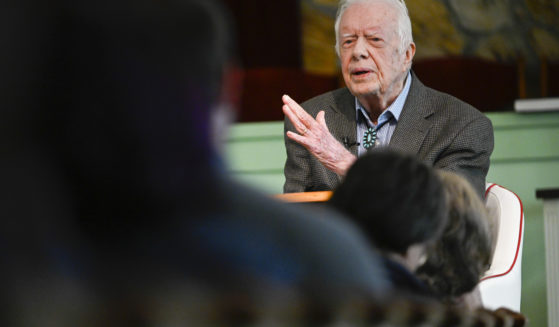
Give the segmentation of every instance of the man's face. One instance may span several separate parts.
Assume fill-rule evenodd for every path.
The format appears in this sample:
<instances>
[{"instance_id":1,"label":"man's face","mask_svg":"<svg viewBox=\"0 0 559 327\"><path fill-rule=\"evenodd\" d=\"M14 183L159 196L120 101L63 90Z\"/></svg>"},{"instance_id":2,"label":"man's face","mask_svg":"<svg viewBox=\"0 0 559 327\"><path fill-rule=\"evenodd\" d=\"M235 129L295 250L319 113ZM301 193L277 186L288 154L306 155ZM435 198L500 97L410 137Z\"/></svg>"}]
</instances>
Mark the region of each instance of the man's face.
<instances>
[{"instance_id":1,"label":"man's face","mask_svg":"<svg viewBox=\"0 0 559 327\"><path fill-rule=\"evenodd\" d=\"M339 45L342 73L346 84L352 94L358 98L371 95L382 96L386 94L390 97L395 91L399 92L398 81L401 85L408 63L413 57L413 49L399 53L400 38L397 33L397 10L388 4L381 2L372 3L356 3L347 8L341 18L339 29Z\"/></svg>"}]
</instances>

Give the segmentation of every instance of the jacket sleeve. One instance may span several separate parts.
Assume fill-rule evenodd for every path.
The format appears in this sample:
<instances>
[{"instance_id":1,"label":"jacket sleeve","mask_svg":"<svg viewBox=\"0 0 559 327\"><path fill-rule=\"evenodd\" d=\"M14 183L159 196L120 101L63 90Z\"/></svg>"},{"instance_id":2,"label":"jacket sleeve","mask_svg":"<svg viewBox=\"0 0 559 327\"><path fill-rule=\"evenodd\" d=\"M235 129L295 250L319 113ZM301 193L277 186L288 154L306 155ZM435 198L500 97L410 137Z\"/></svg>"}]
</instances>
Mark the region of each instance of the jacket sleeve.
<instances>
[{"instance_id":1,"label":"jacket sleeve","mask_svg":"<svg viewBox=\"0 0 559 327\"><path fill-rule=\"evenodd\" d=\"M308 184L311 180L311 169L310 160L311 162L310 154L303 146L288 138L286 134L289 131L296 132L294 127L287 117L284 119L284 138L287 157L284 168L285 181L283 189L283 193L303 192L311 188Z\"/></svg>"},{"instance_id":2,"label":"jacket sleeve","mask_svg":"<svg viewBox=\"0 0 559 327\"><path fill-rule=\"evenodd\" d=\"M494 139L493 128L490 120L485 115L481 115L463 126L459 132L455 134L454 138L447 148L434 163L434 167L447 170L453 171L463 176L469 181L480 196L484 199L486 178L489 169L490 161L490 156L493 150L494 144Z\"/></svg>"}]
</instances>

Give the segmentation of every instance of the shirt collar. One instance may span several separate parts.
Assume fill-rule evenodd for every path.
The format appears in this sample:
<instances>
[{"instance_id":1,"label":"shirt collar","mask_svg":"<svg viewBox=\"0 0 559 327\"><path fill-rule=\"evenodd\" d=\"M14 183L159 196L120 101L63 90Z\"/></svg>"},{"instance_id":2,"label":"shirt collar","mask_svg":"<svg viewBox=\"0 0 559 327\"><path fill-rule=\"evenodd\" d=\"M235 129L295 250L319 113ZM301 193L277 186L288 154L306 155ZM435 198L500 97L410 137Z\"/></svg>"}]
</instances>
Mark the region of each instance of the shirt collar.
<instances>
[{"instance_id":1,"label":"shirt collar","mask_svg":"<svg viewBox=\"0 0 559 327\"><path fill-rule=\"evenodd\" d=\"M397 123L408 95L411 84L412 75L408 71L404 86L402 90L396 99L379 117L378 122L378 126L383 124L392 118L394 118ZM356 116L356 120L358 120L358 116L360 111L370 124L373 125L369 118L364 107L363 107L355 96Z\"/></svg>"}]
</instances>

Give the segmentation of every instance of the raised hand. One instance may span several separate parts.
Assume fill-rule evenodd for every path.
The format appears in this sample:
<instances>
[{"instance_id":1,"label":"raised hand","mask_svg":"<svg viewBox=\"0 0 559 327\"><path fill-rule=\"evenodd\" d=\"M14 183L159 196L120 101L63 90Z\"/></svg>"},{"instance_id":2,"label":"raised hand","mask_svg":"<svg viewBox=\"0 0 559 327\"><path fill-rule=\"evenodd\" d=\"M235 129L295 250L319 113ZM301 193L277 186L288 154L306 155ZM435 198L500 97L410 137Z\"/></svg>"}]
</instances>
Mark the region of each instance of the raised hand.
<instances>
[{"instance_id":1,"label":"raised hand","mask_svg":"<svg viewBox=\"0 0 559 327\"><path fill-rule=\"evenodd\" d=\"M320 110L315 119L311 116L296 102L285 94L282 98L284 104L282 108L284 113L289 119L299 134L289 131L287 132L287 136L291 139L302 145L326 167L342 177L357 158L350 152L339 142L330 133L325 120L325 112Z\"/></svg>"}]
</instances>

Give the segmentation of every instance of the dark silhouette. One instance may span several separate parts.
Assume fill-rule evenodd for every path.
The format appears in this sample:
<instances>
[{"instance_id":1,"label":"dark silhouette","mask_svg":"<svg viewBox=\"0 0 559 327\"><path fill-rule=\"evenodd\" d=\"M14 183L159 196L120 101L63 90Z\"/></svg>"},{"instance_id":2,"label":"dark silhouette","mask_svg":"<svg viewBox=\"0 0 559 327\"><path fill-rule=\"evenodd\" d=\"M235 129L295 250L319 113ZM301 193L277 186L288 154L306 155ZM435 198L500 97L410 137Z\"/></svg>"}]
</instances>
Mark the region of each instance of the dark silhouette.
<instances>
[{"instance_id":1,"label":"dark silhouette","mask_svg":"<svg viewBox=\"0 0 559 327\"><path fill-rule=\"evenodd\" d=\"M217 145L240 88L235 70L235 43L227 16L215 2L206 0L132 1L56 1L51 3L23 0L7 11L3 25L18 36L5 40L2 81L2 140L6 145L2 165L2 227L0 231L3 248L1 255L3 326L83 325L100 326L187 324L212 321L243 322L251 316L240 308L271 308L275 311L305 310L306 306L336 305L354 297L372 299L390 289L377 256L354 226L331 212L313 213L273 201L228 179Z\"/></svg>"}]
</instances>

